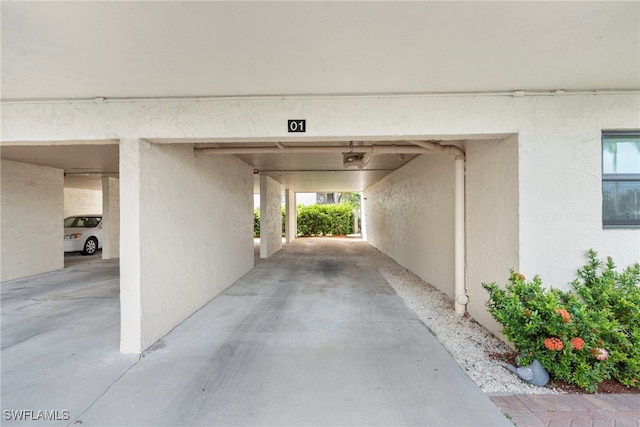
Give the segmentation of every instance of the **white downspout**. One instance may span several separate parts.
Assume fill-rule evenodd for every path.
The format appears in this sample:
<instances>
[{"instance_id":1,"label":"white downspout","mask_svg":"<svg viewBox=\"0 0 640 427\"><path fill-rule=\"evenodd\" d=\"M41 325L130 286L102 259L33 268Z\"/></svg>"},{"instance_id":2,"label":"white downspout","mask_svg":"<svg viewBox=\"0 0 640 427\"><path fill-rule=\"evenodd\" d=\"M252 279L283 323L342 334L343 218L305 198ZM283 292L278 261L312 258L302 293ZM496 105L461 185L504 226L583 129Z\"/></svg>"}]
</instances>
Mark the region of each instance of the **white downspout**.
<instances>
[{"instance_id":1,"label":"white downspout","mask_svg":"<svg viewBox=\"0 0 640 427\"><path fill-rule=\"evenodd\" d=\"M400 145L382 146L373 146L344 147L346 146L282 146L282 148L277 146L269 147L195 147L194 152L198 155L230 155L253 154L302 154L325 153L345 153L349 152L358 153L365 153L374 156L384 154L430 154L434 149L415 146ZM448 147L442 147L443 149Z\"/></svg>"},{"instance_id":2,"label":"white downspout","mask_svg":"<svg viewBox=\"0 0 640 427\"><path fill-rule=\"evenodd\" d=\"M454 260L455 266L454 270L455 284L455 299L454 304L456 314L460 316L464 315L468 301L468 297L465 288L465 155L459 155L455 157L455 199L454 204L455 228L454 235L455 255Z\"/></svg>"},{"instance_id":3,"label":"white downspout","mask_svg":"<svg viewBox=\"0 0 640 427\"><path fill-rule=\"evenodd\" d=\"M415 144L429 150L434 153L441 153L455 155L454 202L454 303L455 313L460 316L464 315L468 301L468 297L465 287L465 259L466 255L465 250L465 154L463 150L456 146L452 145L442 145L434 141L409 141Z\"/></svg>"}]
</instances>

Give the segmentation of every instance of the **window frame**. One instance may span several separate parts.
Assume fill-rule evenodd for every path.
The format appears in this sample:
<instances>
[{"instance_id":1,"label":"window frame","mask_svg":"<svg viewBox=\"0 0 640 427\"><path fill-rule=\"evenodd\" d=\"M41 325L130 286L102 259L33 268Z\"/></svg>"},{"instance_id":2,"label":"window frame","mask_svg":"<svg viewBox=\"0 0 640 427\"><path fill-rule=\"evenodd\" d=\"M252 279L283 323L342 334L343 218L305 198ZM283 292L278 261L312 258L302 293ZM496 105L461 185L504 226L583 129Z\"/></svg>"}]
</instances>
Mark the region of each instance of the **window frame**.
<instances>
[{"instance_id":1,"label":"window frame","mask_svg":"<svg viewBox=\"0 0 640 427\"><path fill-rule=\"evenodd\" d=\"M603 229L640 229L640 219L636 220L631 220L634 222L622 222L621 220L607 221L605 218L605 199L604 195L605 189L605 183L610 182L636 182L640 183L640 173L604 173L604 164L605 142L608 137L628 137L640 138L640 130L635 131L602 131L601 144L601 170L602 182L601 186L602 206L601 214Z\"/></svg>"}]
</instances>

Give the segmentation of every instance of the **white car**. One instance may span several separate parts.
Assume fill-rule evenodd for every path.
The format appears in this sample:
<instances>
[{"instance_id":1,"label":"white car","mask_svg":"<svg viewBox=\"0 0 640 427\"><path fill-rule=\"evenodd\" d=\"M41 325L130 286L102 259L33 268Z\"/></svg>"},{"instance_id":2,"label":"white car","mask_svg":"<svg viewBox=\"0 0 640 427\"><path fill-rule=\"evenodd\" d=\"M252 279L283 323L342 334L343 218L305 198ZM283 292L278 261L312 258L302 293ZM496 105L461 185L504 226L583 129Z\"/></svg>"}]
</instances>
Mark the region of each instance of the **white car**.
<instances>
[{"instance_id":1,"label":"white car","mask_svg":"<svg viewBox=\"0 0 640 427\"><path fill-rule=\"evenodd\" d=\"M81 215L68 217L64 219L64 252L74 252L81 251L83 255L92 255L102 246L103 228L101 215Z\"/></svg>"}]
</instances>

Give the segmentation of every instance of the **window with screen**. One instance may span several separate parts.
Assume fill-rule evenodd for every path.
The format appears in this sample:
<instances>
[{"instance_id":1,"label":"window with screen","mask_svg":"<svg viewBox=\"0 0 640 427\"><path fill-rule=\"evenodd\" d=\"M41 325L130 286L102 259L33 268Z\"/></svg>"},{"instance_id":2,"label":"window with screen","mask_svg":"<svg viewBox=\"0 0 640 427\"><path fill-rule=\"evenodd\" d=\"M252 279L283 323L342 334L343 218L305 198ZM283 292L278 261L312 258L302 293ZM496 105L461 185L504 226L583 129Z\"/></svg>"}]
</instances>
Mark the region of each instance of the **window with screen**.
<instances>
[{"instance_id":1,"label":"window with screen","mask_svg":"<svg viewBox=\"0 0 640 427\"><path fill-rule=\"evenodd\" d=\"M602 210L604 228L640 228L640 131L632 132L603 132L602 139L602 175L603 179L602 186L603 203Z\"/></svg>"}]
</instances>

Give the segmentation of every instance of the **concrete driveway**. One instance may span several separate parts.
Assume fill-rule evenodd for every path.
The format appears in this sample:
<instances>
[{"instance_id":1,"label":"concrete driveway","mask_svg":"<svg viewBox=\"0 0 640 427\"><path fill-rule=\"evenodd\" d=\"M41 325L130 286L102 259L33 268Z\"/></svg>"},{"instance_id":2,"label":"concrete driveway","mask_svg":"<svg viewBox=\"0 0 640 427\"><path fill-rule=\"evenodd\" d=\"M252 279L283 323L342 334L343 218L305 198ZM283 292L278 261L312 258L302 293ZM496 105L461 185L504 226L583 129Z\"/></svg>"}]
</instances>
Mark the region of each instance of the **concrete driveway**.
<instances>
[{"instance_id":1,"label":"concrete driveway","mask_svg":"<svg viewBox=\"0 0 640 427\"><path fill-rule=\"evenodd\" d=\"M112 261L97 261L46 275L2 284L2 411L20 409L69 411L69 420L58 421L56 425L195 425L300 426L304 425L409 426L508 426L512 425L454 361L379 274L376 268L398 266L390 259L360 240L336 239L299 239L270 257L137 358L117 353L119 325L117 267ZM30 423L6 421L2 425L24 425ZM32 425L48 425L41 420ZM88 272L98 273L90 278Z\"/></svg>"}]
</instances>

